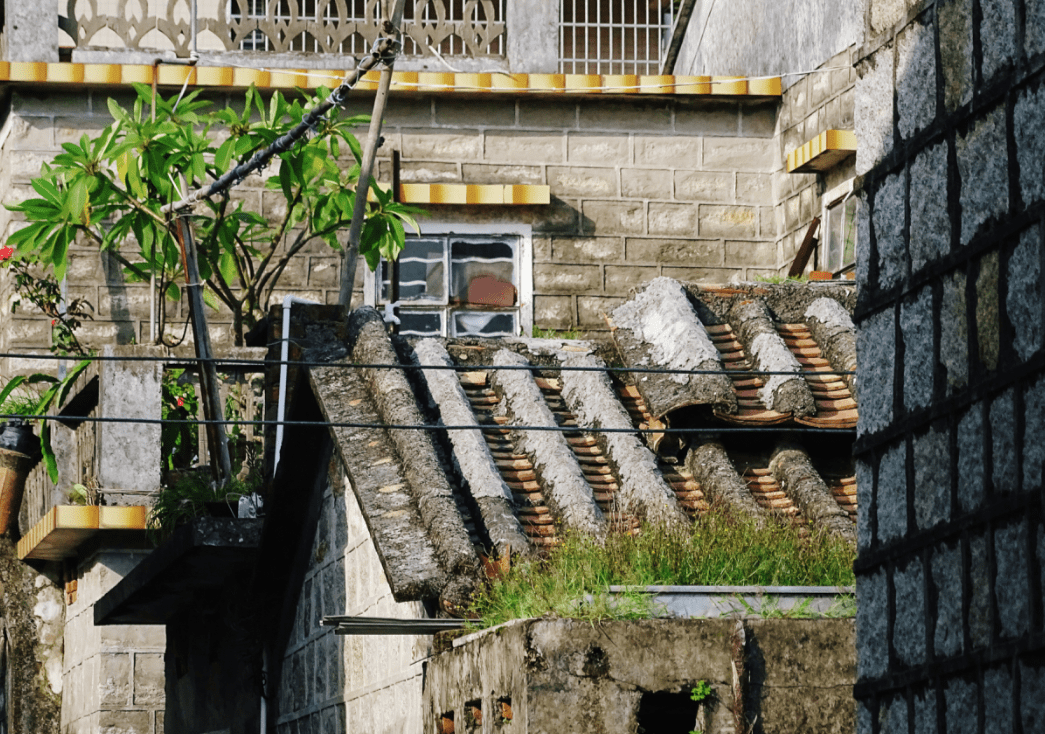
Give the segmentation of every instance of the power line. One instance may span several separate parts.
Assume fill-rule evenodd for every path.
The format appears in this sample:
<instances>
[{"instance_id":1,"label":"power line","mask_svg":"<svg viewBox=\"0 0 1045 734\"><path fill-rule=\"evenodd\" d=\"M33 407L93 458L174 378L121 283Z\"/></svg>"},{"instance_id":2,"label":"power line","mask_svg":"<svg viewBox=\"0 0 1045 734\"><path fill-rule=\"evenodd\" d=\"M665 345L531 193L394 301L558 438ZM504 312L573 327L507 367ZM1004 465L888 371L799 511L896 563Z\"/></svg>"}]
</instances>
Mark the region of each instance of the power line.
<instances>
[{"instance_id":1,"label":"power line","mask_svg":"<svg viewBox=\"0 0 1045 734\"><path fill-rule=\"evenodd\" d=\"M389 364L311 361L239 359L231 358L157 357L103 356L71 357L52 355L29 355L9 353L0 353L0 358L113 362L159 363L195 367L202 363L212 363L232 369L246 369L252 366L274 367L284 365L304 367L320 367L370 369L399 369L407 371L430 370L449 370L461 372L490 371L513 371L590 372L663 374L745 376L750 377L767 376L802 376L806 375L839 376L855 375L856 371L830 370L809 370L787 371L765 370L711 370L614 366L526 365L485 365L479 364L447 365Z\"/></svg>"},{"instance_id":2,"label":"power line","mask_svg":"<svg viewBox=\"0 0 1045 734\"><path fill-rule=\"evenodd\" d=\"M478 430L484 432L522 431L607 434L614 433L673 434L763 433L768 432L791 433L814 433L844 435L852 434L855 430L846 428L792 427L773 426L761 427L736 426L667 428L609 428L569 426L478 424L464 425L370 423L366 422L322 421L199 419L169 419L125 418L97 416L0 414L0 419L53 420L64 422L112 423L154 425L233 425L310 427L436 431Z\"/></svg>"},{"instance_id":3,"label":"power line","mask_svg":"<svg viewBox=\"0 0 1045 734\"><path fill-rule=\"evenodd\" d=\"M851 67L837 66L757 76L744 76L665 83L625 85L606 85L587 87L555 89L555 94L586 94L596 92L646 91L652 89L671 89L677 87L689 87L707 84L716 85L763 81L793 76L804 76L816 73L827 73ZM546 87L496 87L472 85L430 83L396 80L392 82L396 88L410 87L420 91L448 90L505 93L538 93L551 91ZM231 63L230 67L239 68L267 73L286 73L287 69L275 67L260 67ZM306 75L312 78L340 80L340 76L324 74L310 70ZM485 74L515 77L510 71L494 70L466 73L473 74ZM580 76L606 76L604 75L576 75Z\"/></svg>"}]
</instances>

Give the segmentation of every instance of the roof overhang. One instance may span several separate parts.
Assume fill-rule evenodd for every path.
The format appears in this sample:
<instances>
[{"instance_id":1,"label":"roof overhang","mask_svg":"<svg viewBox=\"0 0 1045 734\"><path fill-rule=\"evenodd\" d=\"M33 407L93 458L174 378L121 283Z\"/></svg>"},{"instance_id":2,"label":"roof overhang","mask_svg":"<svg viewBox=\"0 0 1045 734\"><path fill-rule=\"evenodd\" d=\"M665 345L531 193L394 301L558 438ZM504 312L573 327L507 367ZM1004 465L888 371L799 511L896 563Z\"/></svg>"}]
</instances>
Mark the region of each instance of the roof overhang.
<instances>
[{"instance_id":1,"label":"roof overhang","mask_svg":"<svg viewBox=\"0 0 1045 734\"><path fill-rule=\"evenodd\" d=\"M17 544L18 557L22 560L60 561L76 555L80 548L91 540L109 547L136 545L144 542L148 508L144 506L90 506L60 505L52 508Z\"/></svg>"},{"instance_id":2,"label":"roof overhang","mask_svg":"<svg viewBox=\"0 0 1045 734\"><path fill-rule=\"evenodd\" d=\"M428 72L397 71L392 74L392 92L488 94L677 95L684 96L781 97L781 79L775 76L754 78L722 76L527 74ZM104 64L24 62L0 62L0 82L69 85L126 85L137 83L179 87L186 83L193 87L282 89L333 87L349 72L343 70L294 68L262 70L237 66L207 66L120 64ZM361 91L376 91L380 73L372 70L364 75L354 89Z\"/></svg>"},{"instance_id":3,"label":"roof overhang","mask_svg":"<svg viewBox=\"0 0 1045 734\"><path fill-rule=\"evenodd\" d=\"M263 519L231 519L206 517L197 519L176 529L169 539L158 547L94 605L95 625L128 624L165 624L182 611L195 605L199 598L216 594L234 574L251 573L260 539Z\"/></svg>"},{"instance_id":4,"label":"roof overhang","mask_svg":"<svg viewBox=\"0 0 1045 734\"><path fill-rule=\"evenodd\" d=\"M787 155L787 173L812 173L825 171L856 154L857 140L855 131L847 130L827 130Z\"/></svg>"}]
</instances>

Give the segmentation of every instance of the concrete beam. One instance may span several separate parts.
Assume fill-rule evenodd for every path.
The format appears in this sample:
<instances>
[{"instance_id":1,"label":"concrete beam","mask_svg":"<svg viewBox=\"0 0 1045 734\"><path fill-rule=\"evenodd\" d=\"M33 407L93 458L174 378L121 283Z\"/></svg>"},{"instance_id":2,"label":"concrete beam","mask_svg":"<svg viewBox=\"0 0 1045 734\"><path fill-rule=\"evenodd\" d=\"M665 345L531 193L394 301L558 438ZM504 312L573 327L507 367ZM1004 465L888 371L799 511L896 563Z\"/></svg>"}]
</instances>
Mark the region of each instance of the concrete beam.
<instances>
[{"instance_id":1,"label":"concrete beam","mask_svg":"<svg viewBox=\"0 0 1045 734\"><path fill-rule=\"evenodd\" d=\"M58 48L58 16L54 4L27 2L23 0L5 0L4 60L20 62L46 62L55 63L59 61Z\"/></svg>"},{"instance_id":2,"label":"concrete beam","mask_svg":"<svg viewBox=\"0 0 1045 734\"><path fill-rule=\"evenodd\" d=\"M559 4L542 0L511 0L506 7L506 33L508 65L511 73L558 73L558 42Z\"/></svg>"}]
</instances>

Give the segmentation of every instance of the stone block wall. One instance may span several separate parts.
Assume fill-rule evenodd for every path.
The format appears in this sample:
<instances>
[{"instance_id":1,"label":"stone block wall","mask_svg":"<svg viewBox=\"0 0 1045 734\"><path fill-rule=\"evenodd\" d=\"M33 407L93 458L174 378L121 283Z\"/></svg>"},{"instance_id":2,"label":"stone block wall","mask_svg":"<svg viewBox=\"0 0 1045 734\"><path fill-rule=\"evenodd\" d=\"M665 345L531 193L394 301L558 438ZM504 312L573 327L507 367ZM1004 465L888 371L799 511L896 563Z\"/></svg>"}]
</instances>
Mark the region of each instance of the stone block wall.
<instances>
[{"instance_id":1,"label":"stone block wall","mask_svg":"<svg viewBox=\"0 0 1045 734\"><path fill-rule=\"evenodd\" d=\"M64 636L65 642L61 718L61 734L93 734L97 732L119 732L123 734L162 734L164 727L165 689L164 660L166 638L164 626L126 625L94 626L94 604L145 557L147 551L106 550L95 553L79 564L77 571L77 592L75 601L67 606Z\"/></svg>"},{"instance_id":2,"label":"stone block wall","mask_svg":"<svg viewBox=\"0 0 1045 734\"><path fill-rule=\"evenodd\" d=\"M13 203L36 196L28 182L40 173L41 165L51 161L65 143L78 141L83 134L93 137L113 121L106 107L111 96L127 109L133 104L134 96L126 91L67 90L33 93L22 90L13 93L10 113L4 127L6 138L0 136L0 202ZM86 298L94 319L84 321L76 336L87 346L96 349L103 345L149 344L149 284L128 282L119 263L86 242L72 245L67 276L67 298ZM325 245L310 245L288 266L271 298L274 304L290 293L322 303L337 302L339 256ZM24 303L12 314L11 303L16 296L10 271L0 268L0 351L41 352L52 346L50 320ZM263 186L271 171L249 177L236 188L233 197L244 201L247 207L272 218L279 214L282 198ZM167 335L170 341L192 343L188 302L184 298L179 302L167 301ZM217 349L233 346L231 313L223 307L207 312L212 345ZM19 360L3 373L53 371L53 363L37 360ZM20 216L0 208L0 241L18 227ZM215 106L242 108L244 92L210 95ZM362 293L361 272L357 285Z\"/></svg>"},{"instance_id":3,"label":"stone block wall","mask_svg":"<svg viewBox=\"0 0 1045 734\"><path fill-rule=\"evenodd\" d=\"M1045 194L1045 4L1035 0L943 0L924 2L871 0L866 17L866 39L859 51L856 113L863 208L858 249L858 355L861 408L857 453L859 478L858 643L858 731L863 733L1037 731L1045 729L1045 530L1042 475L1045 470L1045 298L1043 278Z\"/></svg>"},{"instance_id":4,"label":"stone block wall","mask_svg":"<svg viewBox=\"0 0 1045 734\"><path fill-rule=\"evenodd\" d=\"M403 182L495 184L548 184L553 202L545 206L429 206L429 218L443 222L496 225L500 223L530 224L533 232L534 322L544 328L605 329L603 317L635 288L659 275L716 283L775 272L781 259L771 174L783 165L779 146L774 143L777 101L612 98L593 99L524 97L489 99L459 95L423 96L402 93L391 98L379 160L379 180L391 181L390 150L401 150ZM111 121L107 109L108 92L92 90L32 94L20 89L13 94L8 137L2 146L0 192L9 203L31 196L29 182L65 143L96 134ZM80 333L89 346L149 342L148 285L126 282L120 266L90 246L73 247L68 277L68 297L85 297L94 309L94 320L86 322ZM339 287L339 256L324 245L310 246L286 269L272 302L290 293L324 303L336 303ZM0 349L41 350L51 345L49 320L25 310L10 314L10 275L0 270L0 294L5 298L0 320ZM252 175L235 190L250 208L272 218L280 212L281 196L264 188L264 178ZM208 314L214 346L231 345L231 316L224 309ZM188 316L187 303L169 304L168 335L180 338ZM349 113L369 113L373 98L363 93L349 103ZM214 94L216 104L242 105L242 93ZM16 225L7 211L0 211L0 233L6 235ZM364 266L357 267L356 299L361 298ZM133 98L122 90L114 93L125 107Z\"/></svg>"},{"instance_id":5,"label":"stone block wall","mask_svg":"<svg viewBox=\"0 0 1045 734\"><path fill-rule=\"evenodd\" d=\"M780 167L779 152L773 141L777 102L626 98L573 100L526 97L514 100L437 96L428 99L402 96L391 101L384 132L387 147L402 150L402 181L486 184L548 184L552 198L551 205L516 207L428 207L431 220L491 224L498 222L529 224L533 229L534 323L542 328L595 330L607 328L603 318L635 288L660 275L719 283L773 271L778 261L770 173ZM391 179L390 167L384 162L381 179Z\"/></svg>"},{"instance_id":6,"label":"stone block wall","mask_svg":"<svg viewBox=\"0 0 1045 734\"><path fill-rule=\"evenodd\" d=\"M786 162L786 156L826 130L853 130L856 74L853 65L854 45L837 54L820 65L817 71L806 75L784 91L778 116L778 137L781 161ZM854 158L849 158L823 173L788 173L783 165L773 176L773 194L781 260L779 266L782 273L786 274L814 217L822 217L823 195L854 176ZM811 257L807 270L819 269L816 257ZM818 236L823 243L824 239L822 231Z\"/></svg>"},{"instance_id":7,"label":"stone block wall","mask_svg":"<svg viewBox=\"0 0 1045 734\"><path fill-rule=\"evenodd\" d=\"M326 489L308 571L297 602L295 622L283 663L279 688L277 734L306 731L339 733L353 731L394 734L421 731L420 710L423 660L431 654L429 637L397 636L337 636L331 627L320 627L322 616L337 615L408 618L427 617L421 602L395 603L361 511L343 470L335 474L341 483Z\"/></svg>"}]
</instances>

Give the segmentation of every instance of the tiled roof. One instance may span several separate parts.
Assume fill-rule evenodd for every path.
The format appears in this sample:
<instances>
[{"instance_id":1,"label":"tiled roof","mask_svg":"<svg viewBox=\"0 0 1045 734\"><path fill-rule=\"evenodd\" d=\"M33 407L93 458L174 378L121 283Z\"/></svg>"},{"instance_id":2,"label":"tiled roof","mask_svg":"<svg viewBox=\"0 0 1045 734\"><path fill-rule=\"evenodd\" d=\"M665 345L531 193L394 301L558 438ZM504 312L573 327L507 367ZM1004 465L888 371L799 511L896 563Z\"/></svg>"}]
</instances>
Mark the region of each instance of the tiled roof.
<instances>
[{"instance_id":1,"label":"tiled roof","mask_svg":"<svg viewBox=\"0 0 1045 734\"><path fill-rule=\"evenodd\" d=\"M849 316L855 298L847 286L744 284L729 288L711 288L660 278L609 316L613 341L390 339L373 309L357 310L350 325L350 357L359 364L402 362L415 370L320 368L312 371L312 386L326 417L395 425L490 426L487 430L334 429L334 439L398 599L415 598L455 582L464 591L463 578L476 572L481 554L533 553L556 543L565 528L595 533L638 532L643 521L678 522L699 516L714 499L753 515L780 514L854 538L856 501L851 452L857 405L849 372L855 365L854 331ZM663 368L697 371L694 375L650 371ZM652 427L664 433L639 433ZM560 426L577 430L540 430Z\"/></svg>"}]
</instances>

